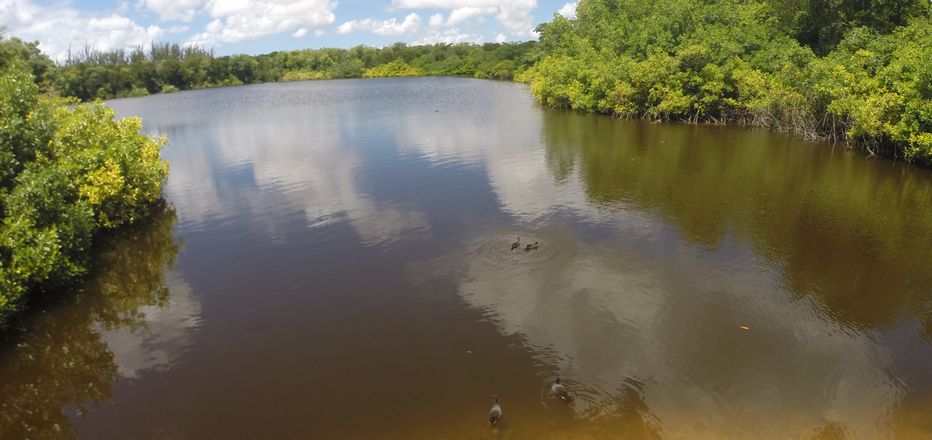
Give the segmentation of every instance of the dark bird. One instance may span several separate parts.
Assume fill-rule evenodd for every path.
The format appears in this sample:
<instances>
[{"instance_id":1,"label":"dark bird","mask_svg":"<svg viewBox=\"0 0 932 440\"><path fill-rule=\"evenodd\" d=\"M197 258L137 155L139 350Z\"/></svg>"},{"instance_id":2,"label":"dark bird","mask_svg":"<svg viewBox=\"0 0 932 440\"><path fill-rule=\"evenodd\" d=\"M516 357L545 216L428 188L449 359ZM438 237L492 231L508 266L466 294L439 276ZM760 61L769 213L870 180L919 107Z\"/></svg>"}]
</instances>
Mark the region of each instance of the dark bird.
<instances>
[{"instance_id":1,"label":"dark bird","mask_svg":"<svg viewBox=\"0 0 932 440\"><path fill-rule=\"evenodd\" d=\"M569 401L570 397L569 393L565 387L565 386L560 383L560 378L558 377L554 382L551 387L551 392L553 396L565 401Z\"/></svg>"},{"instance_id":2,"label":"dark bird","mask_svg":"<svg viewBox=\"0 0 932 440\"><path fill-rule=\"evenodd\" d=\"M493 402L489 414L489 421L490 425L494 426L501 422L503 414L502 409L497 396L493 395L492 400Z\"/></svg>"},{"instance_id":3,"label":"dark bird","mask_svg":"<svg viewBox=\"0 0 932 440\"><path fill-rule=\"evenodd\" d=\"M526 245L524 250L526 251L535 250L539 248L538 242L534 242L533 244L528 244Z\"/></svg>"},{"instance_id":4,"label":"dark bird","mask_svg":"<svg viewBox=\"0 0 932 440\"><path fill-rule=\"evenodd\" d=\"M520 237L517 237L516 241L511 244L511 250L513 251L519 247L520 245Z\"/></svg>"}]
</instances>

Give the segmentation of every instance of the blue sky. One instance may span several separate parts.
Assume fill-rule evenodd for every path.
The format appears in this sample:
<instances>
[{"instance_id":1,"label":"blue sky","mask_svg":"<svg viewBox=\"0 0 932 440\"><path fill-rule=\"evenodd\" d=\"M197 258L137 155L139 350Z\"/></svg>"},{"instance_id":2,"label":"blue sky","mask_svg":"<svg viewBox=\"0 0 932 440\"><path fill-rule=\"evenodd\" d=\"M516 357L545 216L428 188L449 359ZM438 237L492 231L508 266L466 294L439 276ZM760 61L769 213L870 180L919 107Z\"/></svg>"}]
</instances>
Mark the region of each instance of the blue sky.
<instances>
[{"instance_id":1,"label":"blue sky","mask_svg":"<svg viewBox=\"0 0 932 440\"><path fill-rule=\"evenodd\" d=\"M145 46L154 41L168 41L213 48L217 54L246 53L254 54L282 50L328 47L350 47L361 44L381 47L397 41L410 43L522 41L536 38L533 27L559 13L570 16L575 13L575 3L564 0L203 0L129 0L125 1L51 0L0 0L0 26L5 27L5 34L40 43L40 48L54 59L63 60L70 49L78 50L86 46L104 50Z\"/></svg>"}]
</instances>

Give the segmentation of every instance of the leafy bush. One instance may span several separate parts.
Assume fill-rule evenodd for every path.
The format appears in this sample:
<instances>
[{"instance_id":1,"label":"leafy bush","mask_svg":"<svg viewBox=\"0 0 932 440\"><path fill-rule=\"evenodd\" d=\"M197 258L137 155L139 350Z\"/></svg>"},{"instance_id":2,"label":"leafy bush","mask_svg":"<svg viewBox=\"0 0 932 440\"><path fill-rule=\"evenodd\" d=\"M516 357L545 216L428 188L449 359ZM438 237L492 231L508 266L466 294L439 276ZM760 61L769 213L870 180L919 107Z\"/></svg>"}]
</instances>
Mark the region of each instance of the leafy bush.
<instances>
[{"instance_id":1,"label":"leafy bush","mask_svg":"<svg viewBox=\"0 0 932 440\"><path fill-rule=\"evenodd\" d=\"M363 72L363 77L369 78L386 77L399 77L420 76L424 75L424 71L414 67L401 60L394 60L390 62L373 68L367 69Z\"/></svg>"},{"instance_id":2,"label":"leafy bush","mask_svg":"<svg viewBox=\"0 0 932 440\"><path fill-rule=\"evenodd\" d=\"M315 80L328 79L328 78L325 72L315 71L288 71L283 74L281 81L292 81Z\"/></svg>"},{"instance_id":3,"label":"leafy bush","mask_svg":"<svg viewBox=\"0 0 932 440\"><path fill-rule=\"evenodd\" d=\"M631 117L746 124L781 129L814 138L846 139L872 152L932 165L932 27L929 20L929 6L906 0L896 14L875 4L877 11L857 12L863 22L873 22L871 17L893 16L902 21L907 13L918 14L904 26L894 28L891 34L879 34L891 26L849 28L836 49L819 58L808 45L816 40L799 40L780 21L783 5L779 0L706 2L697 0L660 0L645 3L632 0L580 0L574 21L559 16L539 27L545 57L516 78L530 84L531 92L545 105ZM817 49L825 51L834 36L818 39ZM832 22L833 29L849 24Z\"/></svg>"},{"instance_id":4,"label":"leafy bush","mask_svg":"<svg viewBox=\"0 0 932 440\"><path fill-rule=\"evenodd\" d=\"M147 216L153 203L161 198L162 185L167 176L167 163L159 158L165 139L153 139L140 134L140 121L136 119L115 120L113 111L100 103L77 105L40 96L38 87L29 71L17 65L11 65L0 77L0 219L0 323L21 307L27 293L47 284L66 282L85 273L94 238L99 232L116 228Z\"/></svg>"}]
</instances>

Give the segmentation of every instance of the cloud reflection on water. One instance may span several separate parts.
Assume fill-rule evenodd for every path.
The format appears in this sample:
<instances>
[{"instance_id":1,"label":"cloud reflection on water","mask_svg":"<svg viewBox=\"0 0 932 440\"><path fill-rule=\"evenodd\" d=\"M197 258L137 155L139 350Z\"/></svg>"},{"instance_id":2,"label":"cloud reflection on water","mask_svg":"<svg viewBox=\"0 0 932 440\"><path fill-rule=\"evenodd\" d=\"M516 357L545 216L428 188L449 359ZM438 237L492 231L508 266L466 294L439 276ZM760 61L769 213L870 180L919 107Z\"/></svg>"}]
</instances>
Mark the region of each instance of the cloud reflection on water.
<instances>
[{"instance_id":1,"label":"cloud reflection on water","mask_svg":"<svg viewBox=\"0 0 932 440\"><path fill-rule=\"evenodd\" d=\"M343 222L350 224L365 244L378 244L393 241L410 231L426 227L427 221L424 215L414 210L369 197L359 187L357 171L364 163L341 132L342 125L348 122L339 115L322 113L312 117L276 114L266 116L280 122L274 123L255 119L254 114L242 118L232 117L220 119L211 124L208 130L185 136L177 136L174 141L186 148L172 151L172 172L165 191L177 207L183 223L191 223L193 227L225 219L244 218L260 226L269 239L282 239L286 234L285 226L274 223L281 217L262 215L268 211L286 212L290 210L303 211L308 228ZM280 123L282 119L300 119L291 123ZM230 173L238 176L231 180Z\"/></svg>"},{"instance_id":2,"label":"cloud reflection on water","mask_svg":"<svg viewBox=\"0 0 932 440\"><path fill-rule=\"evenodd\" d=\"M182 351L193 344L193 332L201 323L201 306L190 287L179 272L171 272L166 281L166 286L172 294L166 305L142 305L133 312L137 314L137 323L132 327L102 328L98 330L111 351L120 376L133 379L138 378L142 372L153 369L162 370L169 368Z\"/></svg>"},{"instance_id":3,"label":"cloud reflection on water","mask_svg":"<svg viewBox=\"0 0 932 440\"><path fill-rule=\"evenodd\" d=\"M893 357L867 333L852 332L826 318L809 299L794 300L779 288L781 276L743 249L740 260L753 262L736 270L721 270L714 262L718 257L684 248L672 261L652 262L626 250L580 245L566 239L552 246L574 246L541 263L505 265L472 254L459 264L452 263L462 298L496 323L503 334L521 336L557 374L579 384L576 390L586 396L574 408L582 415L608 416L617 411L618 389L632 378L643 384L644 402L670 438L795 438L829 424L841 425L856 438L884 438L889 416L903 393L902 386L887 374Z\"/></svg>"},{"instance_id":4,"label":"cloud reflection on water","mask_svg":"<svg viewBox=\"0 0 932 440\"><path fill-rule=\"evenodd\" d=\"M590 198L579 166L554 172L555 159L528 139L539 139L543 122L538 113L529 115L498 108L465 114L455 120L459 129L442 131L420 117L408 117L397 137L397 144L436 165L469 164L484 170L502 210L520 220L518 227L478 231L475 243L435 261L410 264L412 277L451 277L463 299L495 322L503 335L519 335L558 375L574 382L581 397L574 408L581 417L607 417L619 412L628 383L636 383L648 413L660 423L664 438L797 438L838 426L852 438L884 438L890 435L890 417L904 393L903 385L889 373L894 355L869 331L855 331L831 320L811 297L799 297L786 289L781 267L741 242L726 237L714 250L704 250L692 245L652 213L629 208L623 204L599 204ZM557 213L569 213L577 220L608 228L630 248L594 244L547 219ZM544 240L548 255L502 256L489 256L488 245L505 254L512 232ZM509 100L496 100L496 104L508 106Z\"/></svg>"},{"instance_id":5,"label":"cloud reflection on water","mask_svg":"<svg viewBox=\"0 0 932 440\"><path fill-rule=\"evenodd\" d=\"M232 220L250 223L238 231L259 231L263 238L283 241L291 232L282 213L296 212L304 230L339 224L350 225L364 245L383 245L409 236L429 235L436 212L394 192L386 197L369 180L382 166L379 148L396 147L390 154L415 159L443 171L465 168L483 174L499 209L455 237L450 250L432 248L443 256L408 263L410 278L452 280L459 297L491 320L503 335L518 336L541 362L572 384L581 396L576 407L579 417L606 418L633 404L669 438L796 438L837 426L851 438L882 438L890 435L891 417L907 390L895 375L895 348L884 345L875 327L850 325L789 275L824 275L791 267L793 257L772 244L778 242L800 250L801 261L830 261L831 253L806 248L785 236L801 224L793 221L838 212L814 191L792 192L793 187L768 174L757 181L747 178L775 159L765 154L770 144L738 151L722 148L703 155L705 162L693 162L692 134L679 128L663 128L671 143L640 155L645 139L631 137L637 146L622 148L613 131L623 131L613 120L579 118L533 110L530 98L512 84L493 84L481 92L506 98L438 92L438 103L400 101L397 108L368 112L368 108L396 104L384 97L317 105L299 100L297 85L290 85L288 107L264 106L261 113L232 110L217 116L204 130L176 135L172 141L185 147L171 151L172 173L167 190L188 228L223 227ZM499 256L515 233L543 242L540 252ZM592 134L585 149L547 132ZM450 201L439 208L461 215L453 187ZM391 140L368 146L363 132ZM774 164L775 169L802 169L793 161ZM148 124L172 124L171 116L146 120ZM805 176L825 176L824 169L807 169ZM391 87L372 87L380 93L402 93ZM839 192L838 200L856 199L855 194ZM858 248L859 241L844 241L845 248ZM451 95L469 103L458 107ZM849 238L840 226L836 237ZM403 170L391 175L403 180ZM794 173L776 176L792 180Z\"/></svg>"}]
</instances>

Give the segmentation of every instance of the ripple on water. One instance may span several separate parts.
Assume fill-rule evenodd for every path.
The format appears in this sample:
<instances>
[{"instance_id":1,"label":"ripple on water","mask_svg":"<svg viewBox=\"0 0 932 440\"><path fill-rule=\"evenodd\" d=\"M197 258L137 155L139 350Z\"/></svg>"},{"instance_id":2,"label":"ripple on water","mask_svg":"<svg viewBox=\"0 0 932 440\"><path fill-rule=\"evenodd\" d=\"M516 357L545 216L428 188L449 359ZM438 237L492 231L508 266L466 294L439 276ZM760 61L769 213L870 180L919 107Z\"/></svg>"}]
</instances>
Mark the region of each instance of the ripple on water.
<instances>
[{"instance_id":1,"label":"ripple on water","mask_svg":"<svg viewBox=\"0 0 932 440\"><path fill-rule=\"evenodd\" d=\"M543 237L532 234L520 235L520 248L511 251L511 245L515 242L516 235L497 234L483 237L472 243L468 250L469 254L478 256L480 260L497 266L517 266L542 263L554 259L558 254L558 246L548 241ZM525 250L525 245L538 242L538 248L529 251Z\"/></svg>"},{"instance_id":2,"label":"ripple on water","mask_svg":"<svg viewBox=\"0 0 932 440\"><path fill-rule=\"evenodd\" d=\"M640 417L657 424L654 415L650 413L643 401L643 384L635 379L627 378L613 388L609 387L603 388L587 382L581 382L569 377L561 377L561 382L567 389L571 397L568 402L555 397L551 392L552 382L547 382L540 390L540 399L543 406L558 409L562 407L569 407L577 418L592 420L618 416L619 412L630 411L638 412Z\"/></svg>"}]
</instances>

